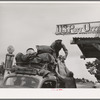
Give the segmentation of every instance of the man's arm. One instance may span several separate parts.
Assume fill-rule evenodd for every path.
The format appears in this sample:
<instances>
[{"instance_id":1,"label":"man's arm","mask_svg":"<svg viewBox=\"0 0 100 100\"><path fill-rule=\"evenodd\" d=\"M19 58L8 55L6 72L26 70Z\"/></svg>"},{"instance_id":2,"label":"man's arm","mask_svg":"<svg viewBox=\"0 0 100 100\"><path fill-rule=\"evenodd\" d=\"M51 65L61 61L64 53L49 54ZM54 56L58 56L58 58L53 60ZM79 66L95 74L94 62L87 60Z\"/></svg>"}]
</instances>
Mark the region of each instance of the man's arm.
<instances>
[{"instance_id":1,"label":"man's arm","mask_svg":"<svg viewBox=\"0 0 100 100\"><path fill-rule=\"evenodd\" d=\"M71 72L70 71L65 64L64 62L66 74L67 73Z\"/></svg>"},{"instance_id":2,"label":"man's arm","mask_svg":"<svg viewBox=\"0 0 100 100\"><path fill-rule=\"evenodd\" d=\"M65 53L65 60L67 58L68 52L68 51L65 45L62 43L62 47Z\"/></svg>"},{"instance_id":3,"label":"man's arm","mask_svg":"<svg viewBox=\"0 0 100 100\"><path fill-rule=\"evenodd\" d=\"M29 61L33 59L33 58L37 56L37 53L32 53L34 54L27 54L22 56L22 60L25 61Z\"/></svg>"}]
</instances>

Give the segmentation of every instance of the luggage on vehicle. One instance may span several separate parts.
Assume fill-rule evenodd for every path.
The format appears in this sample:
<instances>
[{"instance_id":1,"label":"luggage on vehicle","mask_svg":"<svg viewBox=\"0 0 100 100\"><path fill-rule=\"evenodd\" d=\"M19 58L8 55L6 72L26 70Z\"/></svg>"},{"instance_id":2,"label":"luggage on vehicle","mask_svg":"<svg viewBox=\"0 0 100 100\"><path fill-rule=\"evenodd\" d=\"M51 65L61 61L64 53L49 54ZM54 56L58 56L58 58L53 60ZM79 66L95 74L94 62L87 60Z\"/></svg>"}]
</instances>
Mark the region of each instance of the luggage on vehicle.
<instances>
[{"instance_id":1,"label":"luggage on vehicle","mask_svg":"<svg viewBox=\"0 0 100 100\"><path fill-rule=\"evenodd\" d=\"M50 46L42 45L38 45L36 46L37 50L38 55L39 54L44 53L48 53L53 54L53 50Z\"/></svg>"},{"instance_id":2,"label":"luggage on vehicle","mask_svg":"<svg viewBox=\"0 0 100 100\"><path fill-rule=\"evenodd\" d=\"M34 58L31 62L31 63L34 67L34 64L38 63L36 64L41 64L41 69L43 65L44 66L46 63L47 65L47 69L50 71L54 71L55 67L56 63L57 64L54 58L51 54L47 53L41 53L43 54L38 54L36 58Z\"/></svg>"},{"instance_id":3,"label":"luggage on vehicle","mask_svg":"<svg viewBox=\"0 0 100 100\"><path fill-rule=\"evenodd\" d=\"M35 68L30 67L32 68L26 67L17 66L15 67L10 69L11 73L22 74L24 74L28 75L26 74L31 75L37 75L38 74L38 70L40 70Z\"/></svg>"},{"instance_id":4,"label":"luggage on vehicle","mask_svg":"<svg viewBox=\"0 0 100 100\"><path fill-rule=\"evenodd\" d=\"M29 61L29 56L27 55L22 54L24 53L18 53L15 58L16 62L16 66L17 65L21 66L28 65Z\"/></svg>"}]
</instances>

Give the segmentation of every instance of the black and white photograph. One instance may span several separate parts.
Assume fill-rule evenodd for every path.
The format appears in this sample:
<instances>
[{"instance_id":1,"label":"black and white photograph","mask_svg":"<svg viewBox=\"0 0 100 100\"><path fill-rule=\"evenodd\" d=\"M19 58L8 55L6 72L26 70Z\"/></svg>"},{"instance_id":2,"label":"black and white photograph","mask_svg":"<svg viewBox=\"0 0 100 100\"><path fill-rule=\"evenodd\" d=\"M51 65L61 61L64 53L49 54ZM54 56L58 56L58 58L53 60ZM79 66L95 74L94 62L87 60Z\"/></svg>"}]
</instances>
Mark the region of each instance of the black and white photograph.
<instances>
[{"instance_id":1,"label":"black and white photograph","mask_svg":"<svg viewBox=\"0 0 100 100\"><path fill-rule=\"evenodd\" d=\"M100 2L90 3L92 2L87 2L83 3L79 2L67 2L63 3L55 2L26 2L28 3L22 2L16 2L18 3L12 2L0 2L0 88L29 88L34 89L38 88L47 89L56 89L60 91L63 89L84 89L82 88L88 89L92 88L95 89L100 88L100 12Z\"/></svg>"}]
</instances>

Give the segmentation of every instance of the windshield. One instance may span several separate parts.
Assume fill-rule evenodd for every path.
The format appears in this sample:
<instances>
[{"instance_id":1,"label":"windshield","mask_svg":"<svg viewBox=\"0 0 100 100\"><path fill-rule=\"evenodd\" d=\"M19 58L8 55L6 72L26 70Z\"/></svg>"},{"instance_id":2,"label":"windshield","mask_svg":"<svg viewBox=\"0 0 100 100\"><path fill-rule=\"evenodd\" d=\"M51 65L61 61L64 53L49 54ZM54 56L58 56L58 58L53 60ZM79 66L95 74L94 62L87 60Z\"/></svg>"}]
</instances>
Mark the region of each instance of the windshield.
<instances>
[{"instance_id":1,"label":"windshield","mask_svg":"<svg viewBox=\"0 0 100 100\"><path fill-rule=\"evenodd\" d=\"M20 87L21 89L21 87L32 88L37 88L39 83L39 80L35 78L26 76L10 76L12 77L8 77L4 84L6 86L16 87Z\"/></svg>"}]
</instances>

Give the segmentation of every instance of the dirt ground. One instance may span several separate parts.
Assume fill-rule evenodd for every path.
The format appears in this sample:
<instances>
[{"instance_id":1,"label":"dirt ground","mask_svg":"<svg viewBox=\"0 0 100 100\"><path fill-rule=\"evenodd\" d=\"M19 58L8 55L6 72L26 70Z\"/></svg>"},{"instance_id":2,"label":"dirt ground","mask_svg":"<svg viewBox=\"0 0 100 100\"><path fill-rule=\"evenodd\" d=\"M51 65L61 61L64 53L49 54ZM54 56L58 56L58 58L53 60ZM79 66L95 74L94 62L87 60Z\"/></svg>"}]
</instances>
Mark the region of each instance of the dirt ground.
<instances>
[{"instance_id":1,"label":"dirt ground","mask_svg":"<svg viewBox=\"0 0 100 100\"><path fill-rule=\"evenodd\" d=\"M81 83L77 83L77 88L93 88L94 87L94 83L89 82L85 83L79 82Z\"/></svg>"}]
</instances>

